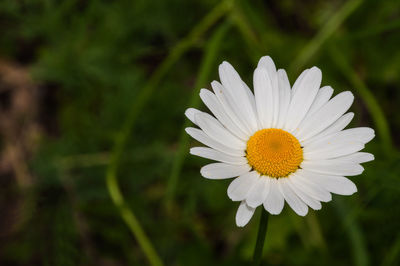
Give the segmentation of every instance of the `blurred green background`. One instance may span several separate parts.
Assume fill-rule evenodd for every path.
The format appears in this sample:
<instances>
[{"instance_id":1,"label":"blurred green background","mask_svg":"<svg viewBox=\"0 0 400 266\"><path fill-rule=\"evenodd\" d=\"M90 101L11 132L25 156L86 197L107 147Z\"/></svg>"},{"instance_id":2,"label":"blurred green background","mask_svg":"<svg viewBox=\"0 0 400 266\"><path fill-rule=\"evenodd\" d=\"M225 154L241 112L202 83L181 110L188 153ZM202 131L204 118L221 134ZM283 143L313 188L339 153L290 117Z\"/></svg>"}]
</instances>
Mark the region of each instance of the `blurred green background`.
<instances>
[{"instance_id":1,"label":"blurred green background","mask_svg":"<svg viewBox=\"0 0 400 266\"><path fill-rule=\"evenodd\" d=\"M0 126L1 133L0 182L0 265L160 265L161 261L166 265L251 265L261 207L246 228L237 228L234 219L238 204L230 201L225 193L230 180L212 181L200 177L199 168L208 161L188 155L188 148L197 144L182 132L187 125L183 113L188 106L206 109L199 101L198 90L218 78L218 64L225 60L233 64L247 83L252 85L252 73L260 56L271 55L278 67L287 69L291 84L303 69L316 65L323 71L323 85L330 85L338 92L349 89L357 96L352 109L356 114L351 126L371 126L378 135L365 149L375 155L375 161L365 164L365 173L352 179L360 191L351 197L336 196L319 211L312 211L303 219L286 207L281 215L270 217L263 262L274 265L400 265L400 162L399 158L400 132L400 1L349 0L319 1L230 1L136 0L132 1L80 0L2 0L0 4Z\"/></svg>"}]
</instances>

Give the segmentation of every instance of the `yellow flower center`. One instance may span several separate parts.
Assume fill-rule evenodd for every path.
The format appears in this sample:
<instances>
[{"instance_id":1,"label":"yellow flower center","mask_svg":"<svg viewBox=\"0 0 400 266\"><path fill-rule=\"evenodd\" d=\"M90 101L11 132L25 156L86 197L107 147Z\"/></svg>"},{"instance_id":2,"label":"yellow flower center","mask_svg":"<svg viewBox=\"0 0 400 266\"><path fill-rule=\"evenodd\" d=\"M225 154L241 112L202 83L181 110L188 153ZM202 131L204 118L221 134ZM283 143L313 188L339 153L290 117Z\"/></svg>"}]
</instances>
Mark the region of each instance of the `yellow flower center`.
<instances>
[{"instance_id":1,"label":"yellow flower center","mask_svg":"<svg viewBox=\"0 0 400 266\"><path fill-rule=\"evenodd\" d=\"M258 131L248 140L247 145L246 155L249 165L255 170L261 174L276 178L285 177L294 172L298 169L300 164L303 160L303 151L299 142L293 135L283 130L271 128L272 129L263 129Z\"/></svg>"}]
</instances>

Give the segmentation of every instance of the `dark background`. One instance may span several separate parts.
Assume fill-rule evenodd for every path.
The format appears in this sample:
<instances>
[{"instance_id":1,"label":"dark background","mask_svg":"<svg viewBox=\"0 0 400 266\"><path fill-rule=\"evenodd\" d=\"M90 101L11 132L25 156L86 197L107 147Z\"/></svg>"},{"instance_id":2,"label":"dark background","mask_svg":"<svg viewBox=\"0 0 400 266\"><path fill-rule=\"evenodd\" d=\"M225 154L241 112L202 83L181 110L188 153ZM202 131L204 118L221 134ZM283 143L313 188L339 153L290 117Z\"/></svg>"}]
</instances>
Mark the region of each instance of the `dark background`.
<instances>
[{"instance_id":1,"label":"dark background","mask_svg":"<svg viewBox=\"0 0 400 266\"><path fill-rule=\"evenodd\" d=\"M200 177L199 168L208 161L188 155L188 148L197 144L184 134L184 110L189 106L206 109L199 101L198 92L201 87L209 88L211 80L218 79L217 65L225 59L233 64L247 83L252 85L252 73L260 56L270 55L278 67L287 69L291 84L302 70L316 64L323 72L323 85L331 85L338 92L350 89L357 97L351 109L356 114L351 126L368 126L375 129L377 136L365 149L377 158L366 165L363 175L350 178L358 185L358 193L350 197L336 196L319 211L312 211L303 219L286 207L281 215L270 217L263 262L275 265L400 265L400 163L398 150L400 143L400 74L400 1L351 0L347 1L229 1L138 0L111 1L1 0L0 7L0 265L147 265L149 257L156 264L158 256L167 265L250 265L261 207L246 228L237 228L234 219L238 203L231 202L225 194L229 181L211 181ZM142 247L150 242L157 254L146 255ZM148 237L139 244L135 235L141 228ZM111 198L109 192L118 187L113 182L118 179L120 190ZM118 201L119 191L125 198L125 202ZM132 212L140 224L132 223Z\"/></svg>"}]
</instances>

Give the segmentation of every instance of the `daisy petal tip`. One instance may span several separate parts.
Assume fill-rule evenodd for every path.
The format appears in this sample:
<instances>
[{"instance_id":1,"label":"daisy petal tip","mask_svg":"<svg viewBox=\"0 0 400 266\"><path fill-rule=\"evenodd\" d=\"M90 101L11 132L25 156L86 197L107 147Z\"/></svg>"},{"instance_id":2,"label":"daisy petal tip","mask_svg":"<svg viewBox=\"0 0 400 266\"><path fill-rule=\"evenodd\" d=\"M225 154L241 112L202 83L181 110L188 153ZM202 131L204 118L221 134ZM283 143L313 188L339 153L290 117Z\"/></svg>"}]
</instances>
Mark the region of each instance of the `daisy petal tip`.
<instances>
[{"instance_id":1,"label":"daisy petal tip","mask_svg":"<svg viewBox=\"0 0 400 266\"><path fill-rule=\"evenodd\" d=\"M271 57L267 55L266 56L262 56L260 59L260 61L263 60L269 61L273 61Z\"/></svg>"},{"instance_id":2,"label":"daisy petal tip","mask_svg":"<svg viewBox=\"0 0 400 266\"><path fill-rule=\"evenodd\" d=\"M246 225L247 225L250 220L250 219L246 221L247 220L243 220L236 218L236 223L237 227L242 228Z\"/></svg>"},{"instance_id":3,"label":"daisy petal tip","mask_svg":"<svg viewBox=\"0 0 400 266\"><path fill-rule=\"evenodd\" d=\"M348 184L346 189L341 193L340 193L341 195L350 196L356 193L357 192L358 192L357 186L352 182L350 183L352 184Z\"/></svg>"},{"instance_id":4,"label":"daisy petal tip","mask_svg":"<svg viewBox=\"0 0 400 266\"><path fill-rule=\"evenodd\" d=\"M278 215L282 212L281 211L271 210L272 211L267 211L272 215Z\"/></svg>"},{"instance_id":5,"label":"daisy petal tip","mask_svg":"<svg viewBox=\"0 0 400 266\"><path fill-rule=\"evenodd\" d=\"M329 197L326 199L327 200L323 202L328 202L332 201L332 195L333 194L329 193Z\"/></svg>"},{"instance_id":6,"label":"daisy petal tip","mask_svg":"<svg viewBox=\"0 0 400 266\"><path fill-rule=\"evenodd\" d=\"M194 119L194 113L196 109L192 108L187 108L184 113L186 117L190 120Z\"/></svg>"},{"instance_id":7,"label":"daisy petal tip","mask_svg":"<svg viewBox=\"0 0 400 266\"><path fill-rule=\"evenodd\" d=\"M352 98L353 101L354 99L354 94L350 91L345 91L346 95L348 95L348 97Z\"/></svg>"},{"instance_id":8,"label":"daisy petal tip","mask_svg":"<svg viewBox=\"0 0 400 266\"><path fill-rule=\"evenodd\" d=\"M298 215L302 217L305 217L308 213L308 209L309 209L307 205L306 204L304 209L295 208L297 209L292 208L293 211ZM289 206L291 207L290 204Z\"/></svg>"},{"instance_id":9,"label":"daisy petal tip","mask_svg":"<svg viewBox=\"0 0 400 266\"><path fill-rule=\"evenodd\" d=\"M315 211L321 210L322 209L322 205L317 206L319 207L314 208Z\"/></svg>"},{"instance_id":10,"label":"daisy petal tip","mask_svg":"<svg viewBox=\"0 0 400 266\"><path fill-rule=\"evenodd\" d=\"M285 69L279 69L278 68L277 73L280 78L287 77L287 73L286 73Z\"/></svg>"},{"instance_id":11,"label":"daisy petal tip","mask_svg":"<svg viewBox=\"0 0 400 266\"><path fill-rule=\"evenodd\" d=\"M361 165L358 166L360 166L359 169L360 174L362 174L364 172L365 168Z\"/></svg>"},{"instance_id":12,"label":"daisy petal tip","mask_svg":"<svg viewBox=\"0 0 400 266\"><path fill-rule=\"evenodd\" d=\"M353 190L351 191L353 191L350 195L354 194L354 193L358 192L357 186L354 184Z\"/></svg>"},{"instance_id":13,"label":"daisy petal tip","mask_svg":"<svg viewBox=\"0 0 400 266\"><path fill-rule=\"evenodd\" d=\"M345 91L341 92L341 94L346 95L346 97L354 97L354 94L350 91ZM326 87L330 87L330 88L332 87L328 86Z\"/></svg>"},{"instance_id":14,"label":"daisy petal tip","mask_svg":"<svg viewBox=\"0 0 400 266\"><path fill-rule=\"evenodd\" d=\"M328 91L333 93L334 90L333 89L331 86L327 85L326 87L325 85L325 89ZM330 92L330 94L331 94L331 93Z\"/></svg>"},{"instance_id":15,"label":"daisy petal tip","mask_svg":"<svg viewBox=\"0 0 400 266\"><path fill-rule=\"evenodd\" d=\"M371 128L367 127L366 129L365 127L365 136L364 143L368 143L369 142L373 139L375 138L375 130Z\"/></svg>"},{"instance_id":16,"label":"daisy petal tip","mask_svg":"<svg viewBox=\"0 0 400 266\"><path fill-rule=\"evenodd\" d=\"M347 191L342 194L345 196L350 196L358 192L357 188L355 187L354 189L350 190Z\"/></svg>"},{"instance_id":17,"label":"daisy petal tip","mask_svg":"<svg viewBox=\"0 0 400 266\"><path fill-rule=\"evenodd\" d=\"M343 98L343 101L347 103L349 107L351 106L354 101L354 94L350 91L345 91L341 93Z\"/></svg>"},{"instance_id":18,"label":"daisy petal tip","mask_svg":"<svg viewBox=\"0 0 400 266\"><path fill-rule=\"evenodd\" d=\"M256 208L261 204L259 204L256 202L246 200L246 204L250 207L252 208Z\"/></svg>"},{"instance_id":19,"label":"daisy petal tip","mask_svg":"<svg viewBox=\"0 0 400 266\"><path fill-rule=\"evenodd\" d=\"M237 227L240 227L241 228L245 226L245 224L239 224L237 220L236 223Z\"/></svg>"},{"instance_id":20,"label":"daisy petal tip","mask_svg":"<svg viewBox=\"0 0 400 266\"><path fill-rule=\"evenodd\" d=\"M200 173L204 178L211 179L216 179L214 175L213 175L211 170L210 172L210 165L206 165L204 166L200 169Z\"/></svg>"},{"instance_id":21,"label":"daisy petal tip","mask_svg":"<svg viewBox=\"0 0 400 266\"><path fill-rule=\"evenodd\" d=\"M200 174L205 178L209 178L207 176L207 172L204 168L203 166L200 170Z\"/></svg>"},{"instance_id":22,"label":"daisy petal tip","mask_svg":"<svg viewBox=\"0 0 400 266\"><path fill-rule=\"evenodd\" d=\"M229 62L225 61L224 61L219 65L219 69L220 73L222 71L230 71L234 68L233 67ZM220 74L221 76L221 73Z\"/></svg>"},{"instance_id":23,"label":"daisy petal tip","mask_svg":"<svg viewBox=\"0 0 400 266\"><path fill-rule=\"evenodd\" d=\"M278 215L282 212L283 208L271 208L267 206L264 203L264 210L268 212L269 214L274 215Z\"/></svg>"},{"instance_id":24,"label":"daisy petal tip","mask_svg":"<svg viewBox=\"0 0 400 266\"><path fill-rule=\"evenodd\" d=\"M199 90L201 91L199 93L200 97L204 96L207 92L208 90L204 88L203 88Z\"/></svg>"},{"instance_id":25,"label":"daisy petal tip","mask_svg":"<svg viewBox=\"0 0 400 266\"><path fill-rule=\"evenodd\" d=\"M216 87L220 85L221 84L217 81L215 80L211 82L211 86L214 87Z\"/></svg>"},{"instance_id":26,"label":"daisy petal tip","mask_svg":"<svg viewBox=\"0 0 400 266\"><path fill-rule=\"evenodd\" d=\"M307 75L312 75L313 78L319 81L318 83L320 83L322 79L322 71L317 67L316 66L312 67L308 72Z\"/></svg>"},{"instance_id":27,"label":"daisy petal tip","mask_svg":"<svg viewBox=\"0 0 400 266\"><path fill-rule=\"evenodd\" d=\"M255 209L248 206L247 205L244 201L242 201L238 209L235 217L236 225L239 227L244 227L249 222L252 217L254 213Z\"/></svg>"},{"instance_id":28,"label":"daisy petal tip","mask_svg":"<svg viewBox=\"0 0 400 266\"><path fill-rule=\"evenodd\" d=\"M375 156L372 154L370 154L368 159L370 160L368 161L372 161L375 160Z\"/></svg>"},{"instance_id":29,"label":"daisy petal tip","mask_svg":"<svg viewBox=\"0 0 400 266\"><path fill-rule=\"evenodd\" d=\"M196 155L194 153L196 149L195 148L195 147L191 148L190 147L189 153L192 155Z\"/></svg>"},{"instance_id":30,"label":"daisy petal tip","mask_svg":"<svg viewBox=\"0 0 400 266\"><path fill-rule=\"evenodd\" d=\"M370 128L371 134L371 138L372 140L375 136L375 130L372 128Z\"/></svg>"},{"instance_id":31,"label":"daisy petal tip","mask_svg":"<svg viewBox=\"0 0 400 266\"><path fill-rule=\"evenodd\" d=\"M258 66L256 67L264 67L269 65L273 65L274 69L275 67L275 66L274 62L270 56L264 56L262 57L261 57L258 63Z\"/></svg>"},{"instance_id":32,"label":"daisy petal tip","mask_svg":"<svg viewBox=\"0 0 400 266\"><path fill-rule=\"evenodd\" d=\"M359 175L363 173L365 169L361 164L357 163L355 164L353 164L353 170L351 172L343 173L343 175L350 176L355 176Z\"/></svg>"},{"instance_id":33,"label":"daisy petal tip","mask_svg":"<svg viewBox=\"0 0 400 266\"><path fill-rule=\"evenodd\" d=\"M228 186L227 193L228 198L234 202L237 201L239 201L234 197L232 192L233 192L232 186Z\"/></svg>"},{"instance_id":34,"label":"daisy petal tip","mask_svg":"<svg viewBox=\"0 0 400 266\"><path fill-rule=\"evenodd\" d=\"M310 71L312 71L322 75L322 73L320 69L318 67L314 66L310 68Z\"/></svg>"},{"instance_id":35,"label":"daisy petal tip","mask_svg":"<svg viewBox=\"0 0 400 266\"><path fill-rule=\"evenodd\" d=\"M254 76L254 79L259 77L263 71L263 68L257 67L254 71L253 78Z\"/></svg>"}]
</instances>

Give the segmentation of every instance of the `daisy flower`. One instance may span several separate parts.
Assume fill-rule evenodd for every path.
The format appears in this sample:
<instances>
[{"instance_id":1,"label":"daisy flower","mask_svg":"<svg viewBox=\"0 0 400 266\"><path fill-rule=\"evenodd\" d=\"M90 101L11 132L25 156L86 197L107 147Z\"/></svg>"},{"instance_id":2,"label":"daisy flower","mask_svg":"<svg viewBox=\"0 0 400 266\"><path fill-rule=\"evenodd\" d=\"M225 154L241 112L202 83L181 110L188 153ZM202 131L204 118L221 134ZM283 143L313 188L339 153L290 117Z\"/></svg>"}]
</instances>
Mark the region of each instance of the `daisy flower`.
<instances>
[{"instance_id":1,"label":"daisy flower","mask_svg":"<svg viewBox=\"0 0 400 266\"><path fill-rule=\"evenodd\" d=\"M299 216L305 216L308 212L308 207L317 210L321 209L321 202L329 202L332 198L331 193L342 195L351 195L357 191L355 184L344 176L353 176L361 174L364 169L360 164L375 159L372 154L359 151L374 137L374 130L366 127L344 129L355 115L351 112L346 113L352 104L355 96L349 91L342 92L332 98L333 90L329 85L320 88L322 76L320 69L313 67L302 72L291 88L286 72L282 69L276 70L275 64L270 57L266 56L261 58L254 72L253 80L254 92L245 84L232 66L226 61L219 66L220 83L216 81L211 82L213 92L204 88L200 92L200 97L213 115L191 108L187 109L185 114L198 128L188 127L185 132L208 147L195 147L190 149L191 154L217 161L201 168L200 172L203 177L210 179L220 179L235 178L228 187L227 194L231 200L241 202L236 215L236 225L245 226L253 215L256 208L261 205L271 214L277 215L282 211L285 201Z\"/></svg>"}]
</instances>

